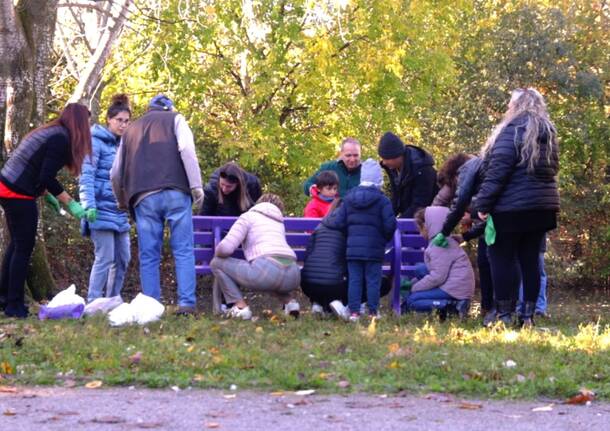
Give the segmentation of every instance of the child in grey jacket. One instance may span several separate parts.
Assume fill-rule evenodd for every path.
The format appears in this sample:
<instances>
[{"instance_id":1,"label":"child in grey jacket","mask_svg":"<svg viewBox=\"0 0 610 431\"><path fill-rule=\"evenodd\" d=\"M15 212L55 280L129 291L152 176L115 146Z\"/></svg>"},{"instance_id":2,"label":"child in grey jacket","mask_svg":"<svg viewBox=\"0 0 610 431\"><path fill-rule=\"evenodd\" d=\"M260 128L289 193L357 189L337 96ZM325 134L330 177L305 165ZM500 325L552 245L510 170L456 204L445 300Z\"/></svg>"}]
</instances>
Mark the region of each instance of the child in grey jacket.
<instances>
[{"instance_id":1,"label":"child in grey jacket","mask_svg":"<svg viewBox=\"0 0 610 431\"><path fill-rule=\"evenodd\" d=\"M466 315L475 289L475 281L473 268L468 257L465 252L452 237L447 238L448 246L445 248L434 245L431 240L435 235L441 231L449 210L447 207L430 206L415 213L415 221L421 233L429 242L424 254L424 260L429 272L428 274L412 285L411 292L403 305L408 311L429 312L435 309L441 309L446 310L448 306L454 305L461 316Z\"/></svg>"}]
</instances>

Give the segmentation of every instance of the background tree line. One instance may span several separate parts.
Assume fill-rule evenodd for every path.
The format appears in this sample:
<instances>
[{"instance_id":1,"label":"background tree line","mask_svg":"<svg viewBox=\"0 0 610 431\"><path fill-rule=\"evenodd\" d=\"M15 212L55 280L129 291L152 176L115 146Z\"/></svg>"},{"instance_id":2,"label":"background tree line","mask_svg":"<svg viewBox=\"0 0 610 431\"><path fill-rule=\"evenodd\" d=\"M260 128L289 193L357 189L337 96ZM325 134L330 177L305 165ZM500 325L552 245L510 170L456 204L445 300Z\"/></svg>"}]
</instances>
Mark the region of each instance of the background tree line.
<instances>
[{"instance_id":1,"label":"background tree line","mask_svg":"<svg viewBox=\"0 0 610 431\"><path fill-rule=\"evenodd\" d=\"M88 48L86 31L79 32L78 19L59 15L53 58L49 105L54 112L68 100L85 100L96 114L114 92L128 92L139 114L153 94L164 92L174 98L179 110L185 114L195 132L202 169L206 175L223 162L232 158L261 177L268 190L281 193L293 213L299 214L305 202L299 183L322 162L335 156L341 138L353 135L363 142L364 156L376 156L376 142L383 132L391 129L407 142L424 147L435 155L438 167L449 155L459 151L477 152L504 109L512 88L533 85L545 95L560 135L562 212L560 228L552 235L550 251L556 278L563 284L609 286L610 274L610 175L609 32L610 7L606 1L432 0L324 0L320 1L254 0L173 0L137 1L127 3L111 22L124 21L112 32L100 72L92 75L99 80L82 93L84 64L92 63L96 50ZM111 28L100 21L117 1L84 2L71 17L97 13L100 29Z\"/></svg>"}]
</instances>

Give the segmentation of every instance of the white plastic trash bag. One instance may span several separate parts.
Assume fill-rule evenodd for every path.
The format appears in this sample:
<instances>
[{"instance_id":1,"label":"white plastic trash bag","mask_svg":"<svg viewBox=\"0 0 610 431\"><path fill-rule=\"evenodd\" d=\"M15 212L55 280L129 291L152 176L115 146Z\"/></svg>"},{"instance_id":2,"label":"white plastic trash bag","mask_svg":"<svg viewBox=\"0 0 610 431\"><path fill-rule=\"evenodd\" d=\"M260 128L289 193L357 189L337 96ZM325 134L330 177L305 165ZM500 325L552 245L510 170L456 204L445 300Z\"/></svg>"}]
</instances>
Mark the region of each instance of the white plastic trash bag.
<instances>
[{"instance_id":1,"label":"white plastic trash bag","mask_svg":"<svg viewBox=\"0 0 610 431\"><path fill-rule=\"evenodd\" d=\"M131 303L123 303L109 313L108 316L109 321L112 326L119 326L127 324L136 323L141 325L156 321L162 316L165 308L162 304L155 299L146 295L139 293L133 300Z\"/></svg>"},{"instance_id":2,"label":"white plastic trash bag","mask_svg":"<svg viewBox=\"0 0 610 431\"><path fill-rule=\"evenodd\" d=\"M53 308L68 305L76 305L80 304L85 305L85 299L75 293L76 289L75 285L73 284L66 289L61 291L53 297L53 298L47 305L48 308Z\"/></svg>"},{"instance_id":3,"label":"white plastic trash bag","mask_svg":"<svg viewBox=\"0 0 610 431\"><path fill-rule=\"evenodd\" d=\"M112 297L106 297L98 298L91 302L86 305L84 310L84 314L90 316L99 313L106 314L123 304L123 301L120 295Z\"/></svg>"}]
</instances>

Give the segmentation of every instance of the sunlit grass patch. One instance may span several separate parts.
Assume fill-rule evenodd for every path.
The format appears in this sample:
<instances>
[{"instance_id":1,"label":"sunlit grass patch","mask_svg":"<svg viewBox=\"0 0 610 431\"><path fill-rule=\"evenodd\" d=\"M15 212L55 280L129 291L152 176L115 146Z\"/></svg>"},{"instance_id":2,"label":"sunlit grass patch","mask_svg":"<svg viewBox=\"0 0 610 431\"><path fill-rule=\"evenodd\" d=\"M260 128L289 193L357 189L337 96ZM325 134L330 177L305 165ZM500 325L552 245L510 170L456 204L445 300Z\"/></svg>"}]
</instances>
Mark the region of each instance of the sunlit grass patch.
<instances>
[{"instance_id":1,"label":"sunlit grass patch","mask_svg":"<svg viewBox=\"0 0 610 431\"><path fill-rule=\"evenodd\" d=\"M567 397L584 387L594 390L600 398L610 399L610 326L603 319L570 327L557 320L554 325L526 330L484 329L475 320L438 322L433 317L407 316L397 319L387 315L372 328L364 322L355 325L333 320L318 320L306 315L297 321L278 316L253 322L231 321L202 316L198 320L169 317L145 327L110 328L102 317L80 321L0 321L0 364L4 364L3 383L82 385L89 381L101 380L107 385L142 385L152 387L187 386L227 389L231 386L264 390L282 390L315 389L327 392L363 391L393 393L401 391L419 392L440 391L466 395L498 398Z\"/></svg>"}]
</instances>

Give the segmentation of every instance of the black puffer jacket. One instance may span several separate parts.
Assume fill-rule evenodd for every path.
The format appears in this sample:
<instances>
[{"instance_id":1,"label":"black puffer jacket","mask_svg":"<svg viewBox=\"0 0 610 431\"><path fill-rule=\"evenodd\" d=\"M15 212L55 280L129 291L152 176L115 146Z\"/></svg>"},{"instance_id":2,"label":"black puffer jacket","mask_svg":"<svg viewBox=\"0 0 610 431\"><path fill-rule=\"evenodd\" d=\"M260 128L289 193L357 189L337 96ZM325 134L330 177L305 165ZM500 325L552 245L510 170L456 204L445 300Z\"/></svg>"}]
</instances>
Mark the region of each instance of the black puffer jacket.
<instances>
[{"instance_id":1,"label":"black puffer jacket","mask_svg":"<svg viewBox=\"0 0 610 431\"><path fill-rule=\"evenodd\" d=\"M449 236L453 230L458 224L470 206L474 206L474 199L483 181L483 160L479 157L472 157L458 169L458 178L456 192L450 207L450 211L443 225L442 232L444 236Z\"/></svg>"},{"instance_id":2,"label":"black puffer jacket","mask_svg":"<svg viewBox=\"0 0 610 431\"><path fill-rule=\"evenodd\" d=\"M302 285L327 285L338 286L345 282L347 278L346 256L346 237L344 232L339 229L334 229L326 225L327 220L332 219L333 213L323 220L310 237L306 251L303 267L301 271L301 281Z\"/></svg>"},{"instance_id":3,"label":"black puffer jacket","mask_svg":"<svg viewBox=\"0 0 610 431\"><path fill-rule=\"evenodd\" d=\"M395 215L407 218L412 218L417 209L429 206L438 191L436 177L436 171L433 166L435 161L432 156L422 149L416 146L406 145L403 158L403 168L399 175L397 171L393 169L389 169L381 163L381 165L386 171L390 180L391 193L392 195L391 200Z\"/></svg>"},{"instance_id":4,"label":"black puffer jacket","mask_svg":"<svg viewBox=\"0 0 610 431\"><path fill-rule=\"evenodd\" d=\"M218 197L219 190L218 185L220 168L213 172L204 188L204 200L200 215L219 216L238 216L245 212L240 209L238 201L239 197L239 191L237 189L228 195L223 196L223 203L220 203ZM247 191L253 204L259 199L262 193L259 178L248 172L244 172L244 176L246 181Z\"/></svg>"},{"instance_id":5,"label":"black puffer jacket","mask_svg":"<svg viewBox=\"0 0 610 431\"><path fill-rule=\"evenodd\" d=\"M483 169L484 173L484 179L477 197L476 205L477 211L485 213L497 213L539 210L559 211L559 197L556 177L559 169L558 152L558 147L555 139L549 164L546 153L541 146L540 156L533 173L527 173L527 166L519 164L520 152L523 144L522 139L527 123L527 115L523 115L510 122L499 134L489 154L485 157ZM538 141L546 141L549 137L545 134L541 134Z\"/></svg>"},{"instance_id":6,"label":"black puffer jacket","mask_svg":"<svg viewBox=\"0 0 610 431\"><path fill-rule=\"evenodd\" d=\"M347 230L347 249L346 256L348 260L383 261L386 243L391 239L396 228L396 222L389 199L377 188L373 186L359 186L350 190L344 199L342 205L335 211L337 216L327 220L327 226L334 228Z\"/></svg>"}]
</instances>

